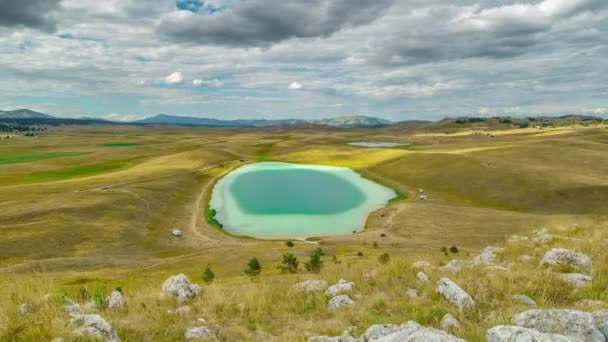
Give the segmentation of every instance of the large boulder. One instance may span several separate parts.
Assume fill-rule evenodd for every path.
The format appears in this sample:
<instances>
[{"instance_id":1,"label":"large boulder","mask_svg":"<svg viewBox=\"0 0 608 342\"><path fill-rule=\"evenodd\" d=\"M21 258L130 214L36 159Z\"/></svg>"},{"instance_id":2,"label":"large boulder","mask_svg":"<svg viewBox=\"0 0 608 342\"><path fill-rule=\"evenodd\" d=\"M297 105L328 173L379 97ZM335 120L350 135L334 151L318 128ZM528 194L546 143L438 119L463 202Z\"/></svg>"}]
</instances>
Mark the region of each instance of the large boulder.
<instances>
[{"instance_id":1,"label":"large boulder","mask_svg":"<svg viewBox=\"0 0 608 342\"><path fill-rule=\"evenodd\" d=\"M472 264L475 265L492 265L495 263L497 256L498 253L500 253L504 252L504 248L494 247L486 247L482 252L482 253L474 258L473 257Z\"/></svg>"},{"instance_id":2,"label":"large boulder","mask_svg":"<svg viewBox=\"0 0 608 342\"><path fill-rule=\"evenodd\" d=\"M89 315L79 315L71 319L71 322L78 327L73 331L73 335L77 337L99 338L105 341L116 342L120 342L120 339L111 325L100 316L95 314Z\"/></svg>"},{"instance_id":3,"label":"large boulder","mask_svg":"<svg viewBox=\"0 0 608 342\"><path fill-rule=\"evenodd\" d=\"M454 282L447 278L441 278L437 284L437 292L451 304L463 312L467 312L474 311L476 307L475 303L471 296Z\"/></svg>"},{"instance_id":4,"label":"large boulder","mask_svg":"<svg viewBox=\"0 0 608 342\"><path fill-rule=\"evenodd\" d=\"M178 304L182 304L194 298L199 295L201 291L201 287L196 284L191 284L187 276L183 274L178 274L180 275L170 277L163 283L162 288L162 294L166 296L176 297L175 298Z\"/></svg>"},{"instance_id":5,"label":"large boulder","mask_svg":"<svg viewBox=\"0 0 608 342\"><path fill-rule=\"evenodd\" d=\"M107 297L106 302L107 308L120 308L125 306L125 301L123 296L121 292L117 291L114 291Z\"/></svg>"},{"instance_id":6,"label":"large boulder","mask_svg":"<svg viewBox=\"0 0 608 342\"><path fill-rule=\"evenodd\" d=\"M583 341L604 342L606 341L605 337L596 325L594 317L591 313L567 309L553 309L549 310L529 310L516 315L511 321L515 325L532 329L545 333L557 334L571 337L579 339Z\"/></svg>"},{"instance_id":7,"label":"large boulder","mask_svg":"<svg viewBox=\"0 0 608 342\"><path fill-rule=\"evenodd\" d=\"M329 297L332 297L345 292L350 292L354 289L355 285L354 283L344 279L340 279L337 283L331 286L325 291L325 295Z\"/></svg>"},{"instance_id":8,"label":"large boulder","mask_svg":"<svg viewBox=\"0 0 608 342\"><path fill-rule=\"evenodd\" d=\"M185 340L192 340L213 341L219 341L216 335L212 330L207 327L203 326L198 326L200 327L195 327L187 329L184 336Z\"/></svg>"},{"instance_id":9,"label":"large boulder","mask_svg":"<svg viewBox=\"0 0 608 342\"><path fill-rule=\"evenodd\" d=\"M591 260L587 255L566 249L560 248L553 248L545 254L540 263L540 267L544 267L566 265L572 266L577 268L584 273L590 273L592 265Z\"/></svg>"},{"instance_id":10,"label":"large boulder","mask_svg":"<svg viewBox=\"0 0 608 342\"><path fill-rule=\"evenodd\" d=\"M559 274L559 278L563 281L569 284L574 287L578 288L582 288L590 286L592 282L593 278L590 276L585 274L577 273L567 273L563 274Z\"/></svg>"},{"instance_id":11,"label":"large boulder","mask_svg":"<svg viewBox=\"0 0 608 342\"><path fill-rule=\"evenodd\" d=\"M542 333L538 331L531 329L515 326L507 326L503 325L501 326L497 326L489 330L488 331L486 336L487 342L583 342L576 338L561 335L546 333Z\"/></svg>"},{"instance_id":12,"label":"large boulder","mask_svg":"<svg viewBox=\"0 0 608 342\"><path fill-rule=\"evenodd\" d=\"M328 284L326 281L322 280L306 280L308 281L301 282L294 285L294 290L298 291L299 292L304 292L308 293L312 292L321 291L327 288Z\"/></svg>"},{"instance_id":13,"label":"large boulder","mask_svg":"<svg viewBox=\"0 0 608 342\"><path fill-rule=\"evenodd\" d=\"M349 296L345 295L339 295L335 297L334 297L329 301L328 306L329 309L335 309L346 306L353 306L356 304Z\"/></svg>"}]
</instances>

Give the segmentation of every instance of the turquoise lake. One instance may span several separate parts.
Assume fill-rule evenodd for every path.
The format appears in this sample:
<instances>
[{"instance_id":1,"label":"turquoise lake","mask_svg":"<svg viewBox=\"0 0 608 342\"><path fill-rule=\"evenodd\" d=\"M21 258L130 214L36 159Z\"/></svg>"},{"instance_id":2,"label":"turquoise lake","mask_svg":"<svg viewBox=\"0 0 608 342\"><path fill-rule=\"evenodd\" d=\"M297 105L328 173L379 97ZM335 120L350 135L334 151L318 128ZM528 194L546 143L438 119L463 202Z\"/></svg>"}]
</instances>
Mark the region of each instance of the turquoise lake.
<instances>
[{"instance_id":1,"label":"turquoise lake","mask_svg":"<svg viewBox=\"0 0 608 342\"><path fill-rule=\"evenodd\" d=\"M366 179L349 168L269 162L262 162L243 166L225 176L215 185L209 206L217 212L215 217L230 234L269 238L276 237L304 237L325 235L348 234L363 229L368 215L372 212L387 205L389 201L397 195L393 190Z\"/></svg>"}]
</instances>

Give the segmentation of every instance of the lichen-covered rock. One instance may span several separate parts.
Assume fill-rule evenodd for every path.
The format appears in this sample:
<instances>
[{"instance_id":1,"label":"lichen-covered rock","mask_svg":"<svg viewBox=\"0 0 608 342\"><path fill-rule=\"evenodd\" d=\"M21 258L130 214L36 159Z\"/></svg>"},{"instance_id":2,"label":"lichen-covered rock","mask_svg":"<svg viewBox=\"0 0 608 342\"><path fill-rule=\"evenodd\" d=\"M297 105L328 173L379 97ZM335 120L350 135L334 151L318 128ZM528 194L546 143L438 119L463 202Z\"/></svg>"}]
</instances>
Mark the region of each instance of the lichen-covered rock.
<instances>
[{"instance_id":1,"label":"lichen-covered rock","mask_svg":"<svg viewBox=\"0 0 608 342\"><path fill-rule=\"evenodd\" d=\"M504 248L494 247L486 247L482 252L482 253L474 258L473 257L472 264L475 265L492 265L496 262L497 254L504 252Z\"/></svg>"},{"instance_id":2,"label":"lichen-covered rock","mask_svg":"<svg viewBox=\"0 0 608 342\"><path fill-rule=\"evenodd\" d=\"M444 316L440 323L440 328L443 330L448 331L452 331L461 327L460 322L454 317L450 314L449 313L445 315Z\"/></svg>"},{"instance_id":3,"label":"lichen-covered rock","mask_svg":"<svg viewBox=\"0 0 608 342\"><path fill-rule=\"evenodd\" d=\"M335 309L346 306L353 306L356 304L349 296L345 295L339 295L334 297L329 301L328 306L329 309Z\"/></svg>"},{"instance_id":4,"label":"lichen-covered rock","mask_svg":"<svg viewBox=\"0 0 608 342\"><path fill-rule=\"evenodd\" d=\"M354 289L355 285L354 283L344 279L340 279L337 283L331 286L325 291L325 295L328 297L332 297L345 292L350 292Z\"/></svg>"},{"instance_id":5,"label":"lichen-covered rock","mask_svg":"<svg viewBox=\"0 0 608 342\"><path fill-rule=\"evenodd\" d=\"M585 274L577 273L568 273L564 274L559 274L560 279L565 282L577 288L582 288L590 286L592 282L593 278L590 276Z\"/></svg>"},{"instance_id":6,"label":"lichen-covered rock","mask_svg":"<svg viewBox=\"0 0 608 342\"><path fill-rule=\"evenodd\" d=\"M189 341L192 340L215 341L219 341L216 335L212 330L205 326L198 326L200 327L195 327L187 329L185 333L184 338Z\"/></svg>"},{"instance_id":7,"label":"lichen-covered rock","mask_svg":"<svg viewBox=\"0 0 608 342\"><path fill-rule=\"evenodd\" d=\"M77 337L89 337L100 338L107 341L114 342L120 342L120 339L111 325L100 316L95 314L87 314L85 315L79 315L73 318L71 322L78 327L73 331L73 335Z\"/></svg>"},{"instance_id":8,"label":"lichen-covered rock","mask_svg":"<svg viewBox=\"0 0 608 342\"><path fill-rule=\"evenodd\" d=\"M437 292L451 304L463 312L467 312L474 311L476 307L475 303L471 296L454 282L447 278L443 278L438 281L437 287Z\"/></svg>"},{"instance_id":9,"label":"lichen-covered rock","mask_svg":"<svg viewBox=\"0 0 608 342\"><path fill-rule=\"evenodd\" d=\"M19 306L18 311L21 315L27 315L31 313L32 312L32 308L30 304L24 303Z\"/></svg>"},{"instance_id":10,"label":"lichen-covered rock","mask_svg":"<svg viewBox=\"0 0 608 342\"><path fill-rule=\"evenodd\" d=\"M199 295L201 291L201 287L196 284L191 284L187 276L183 274L178 274L180 275L170 277L163 283L162 288L162 294L167 296L171 296L175 298L178 304L182 304L194 298Z\"/></svg>"},{"instance_id":11,"label":"lichen-covered rock","mask_svg":"<svg viewBox=\"0 0 608 342\"><path fill-rule=\"evenodd\" d=\"M537 304L533 299L526 295L517 294L512 296L512 299L517 302L528 305L533 306L537 306Z\"/></svg>"},{"instance_id":12,"label":"lichen-covered rock","mask_svg":"<svg viewBox=\"0 0 608 342\"><path fill-rule=\"evenodd\" d=\"M494 327L487 332L487 342L583 342L576 338L561 335L546 333L542 333L536 330L515 326L507 326L503 325Z\"/></svg>"},{"instance_id":13,"label":"lichen-covered rock","mask_svg":"<svg viewBox=\"0 0 608 342\"><path fill-rule=\"evenodd\" d=\"M566 249L560 248L553 248L545 254L540 263L540 267L556 266L563 265L569 265L577 268L584 273L590 273L592 264L590 259L587 255Z\"/></svg>"},{"instance_id":14,"label":"lichen-covered rock","mask_svg":"<svg viewBox=\"0 0 608 342\"><path fill-rule=\"evenodd\" d=\"M604 342L605 337L596 325L593 315L589 313L575 310L565 309L553 309L549 310L529 310L516 315L511 321L515 325L536 330L543 333L549 333L567 336L579 339L583 341Z\"/></svg>"},{"instance_id":15,"label":"lichen-covered rock","mask_svg":"<svg viewBox=\"0 0 608 342\"><path fill-rule=\"evenodd\" d=\"M306 280L308 281L301 282L294 285L294 288L296 291L309 293L312 292L321 291L326 289L328 285L327 281L321 280Z\"/></svg>"},{"instance_id":16,"label":"lichen-covered rock","mask_svg":"<svg viewBox=\"0 0 608 342\"><path fill-rule=\"evenodd\" d=\"M438 270L443 272L445 271L455 273L459 272L464 268L471 265L471 262L469 261L454 259L449 262L444 266L439 267Z\"/></svg>"},{"instance_id":17,"label":"lichen-covered rock","mask_svg":"<svg viewBox=\"0 0 608 342\"><path fill-rule=\"evenodd\" d=\"M393 334L399 331L400 327L394 324L377 324L369 327L364 334L359 338L365 341L376 341L382 338Z\"/></svg>"},{"instance_id":18,"label":"lichen-covered rock","mask_svg":"<svg viewBox=\"0 0 608 342\"><path fill-rule=\"evenodd\" d=\"M429 277L423 272L418 272L418 274L416 276L417 279L422 282L427 283L430 281Z\"/></svg>"},{"instance_id":19,"label":"lichen-covered rock","mask_svg":"<svg viewBox=\"0 0 608 342\"><path fill-rule=\"evenodd\" d=\"M107 308L121 308L125 306L125 301L123 296L121 292L118 291L114 291L107 297L106 302Z\"/></svg>"}]
</instances>

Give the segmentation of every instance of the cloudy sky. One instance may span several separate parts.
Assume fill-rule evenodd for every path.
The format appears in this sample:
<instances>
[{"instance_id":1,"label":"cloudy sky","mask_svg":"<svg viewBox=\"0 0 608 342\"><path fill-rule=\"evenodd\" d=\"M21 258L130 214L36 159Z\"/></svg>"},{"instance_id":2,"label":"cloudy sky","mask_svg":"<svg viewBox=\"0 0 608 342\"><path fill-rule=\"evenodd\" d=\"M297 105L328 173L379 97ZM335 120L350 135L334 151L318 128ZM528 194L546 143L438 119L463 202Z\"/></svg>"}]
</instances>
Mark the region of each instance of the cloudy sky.
<instances>
[{"instance_id":1,"label":"cloudy sky","mask_svg":"<svg viewBox=\"0 0 608 342\"><path fill-rule=\"evenodd\" d=\"M0 109L28 108L66 117L86 116L125 120L163 113L221 118L320 118L344 115L371 115L395 120L430 119L461 115L485 116L583 113L608 116L608 0L208 0L0 0Z\"/></svg>"}]
</instances>

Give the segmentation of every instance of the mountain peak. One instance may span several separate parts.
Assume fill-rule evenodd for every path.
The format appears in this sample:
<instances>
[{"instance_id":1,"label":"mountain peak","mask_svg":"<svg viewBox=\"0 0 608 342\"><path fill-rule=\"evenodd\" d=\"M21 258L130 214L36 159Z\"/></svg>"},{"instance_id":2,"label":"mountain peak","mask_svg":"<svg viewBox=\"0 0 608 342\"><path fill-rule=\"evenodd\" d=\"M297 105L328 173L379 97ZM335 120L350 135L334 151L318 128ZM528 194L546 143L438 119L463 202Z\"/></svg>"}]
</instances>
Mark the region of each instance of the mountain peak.
<instances>
[{"instance_id":1,"label":"mountain peak","mask_svg":"<svg viewBox=\"0 0 608 342\"><path fill-rule=\"evenodd\" d=\"M15 110L5 111L0 111L0 118L20 119L41 118L54 118L53 116L41 113L27 109L19 109Z\"/></svg>"}]
</instances>

